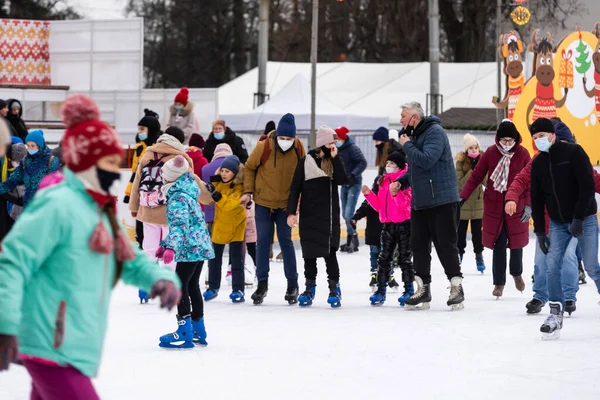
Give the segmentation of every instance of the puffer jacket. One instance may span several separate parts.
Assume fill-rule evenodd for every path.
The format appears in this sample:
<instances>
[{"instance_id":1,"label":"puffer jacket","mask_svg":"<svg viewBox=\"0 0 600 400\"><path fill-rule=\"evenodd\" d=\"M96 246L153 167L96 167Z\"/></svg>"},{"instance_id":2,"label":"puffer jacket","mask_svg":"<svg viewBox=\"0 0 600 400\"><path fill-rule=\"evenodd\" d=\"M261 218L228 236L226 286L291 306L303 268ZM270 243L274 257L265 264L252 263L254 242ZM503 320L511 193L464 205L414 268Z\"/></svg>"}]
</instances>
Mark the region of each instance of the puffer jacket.
<instances>
[{"instance_id":1,"label":"puffer jacket","mask_svg":"<svg viewBox=\"0 0 600 400\"><path fill-rule=\"evenodd\" d=\"M202 180L203 178L202 171L203 167L207 165L208 163L207 159L204 156L201 149L191 146L186 150L186 154L192 159L194 168L194 174Z\"/></svg>"},{"instance_id":2,"label":"puffer jacket","mask_svg":"<svg viewBox=\"0 0 600 400\"><path fill-rule=\"evenodd\" d=\"M411 218L411 211L412 189L410 188L398 192L397 196L392 196L390 190L390 185L407 172L408 165L404 169L391 174L386 174L379 180L379 189L377 194L372 191L365 196L367 200L374 210L378 211L381 223L401 223Z\"/></svg>"},{"instance_id":3,"label":"puffer jacket","mask_svg":"<svg viewBox=\"0 0 600 400\"><path fill-rule=\"evenodd\" d=\"M214 152L217 146L224 143L228 145L232 149L233 154L237 156L241 163L245 163L248 159L248 153L243 137L237 136L228 126L225 131L225 137L221 140L217 140L214 136L214 132L210 133L206 141L204 149L202 151L206 160L212 160L214 156Z\"/></svg>"},{"instance_id":4,"label":"puffer jacket","mask_svg":"<svg viewBox=\"0 0 600 400\"><path fill-rule=\"evenodd\" d=\"M188 172L178 179L169 189L167 193L167 199L166 212L169 229L169 234L160 244L165 249L172 249L175 253L175 262L192 262L205 261L211 259L215 256L207 226L205 222L203 213L198 202L200 195L200 190L192 173Z\"/></svg>"},{"instance_id":5,"label":"puffer jacket","mask_svg":"<svg viewBox=\"0 0 600 400\"><path fill-rule=\"evenodd\" d=\"M28 134L28 129L23 119L22 120L23 110L22 104L19 100L13 99L9 99L7 102L9 110L6 120L11 124L12 131L20 138L25 142L26 138ZM18 103L20 107L20 111L18 115L13 115L11 111L13 103Z\"/></svg>"},{"instance_id":6,"label":"puffer jacket","mask_svg":"<svg viewBox=\"0 0 600 400\"><path fill-rule=\"evenodd\" d=\"M169 111L170 115L167 123L167 127L174 126L180 128L184 133L184 145L188 145L190 137L194 132L195 119L194 110L194 104L192 101L188 101L181 112L179 114L175 109L175 104L173 104L169 107Z\"/></svg>"},{"instance_id":7,"label":"puffer jacket","mask_svg":"<svg viewBox=\"0 0 600 400\"><path fill-rule=\"evenodd\" d=\"M124 203L129 204L130 200L133 183L135 180L138 166L140 161L145 153L145 152L148 147L144 141L141 141L136 144L133 155L131 167L132 173L129 182L126 187L125 192Z\"/></svg>"},{"instance_id":8,"label":"puffer jacket","mask_svg":"<svg viewBox=\"0 0 600 400\"><path fill-rule=\"evenodd\" d=\"M362 175L367 166L367 162L360 148L355 143L351 136L348 136L344 143L339 149L338 154L343 160L345 169L348 176L348 183L344 186L350 186L358 184L362 184Z\"/></svg>"},{"instance_id":9,"label":"puffer jacket","mask_svg":"<svg viewBox=\"0 0 600 400\"><path fill-rule=\"evenodd\" d=\"M487 176L482 183L478 186L469 198L465 202L461 209L460 216L460 220L479 220L483 218L483 212L484 206L483 202L484 194L483 188L487 182ZM481 158L481 153L475 160L471 159L465 152L461 152L457 155L456 168L456 174L458 181L458 188L459 192L462 191L463 187L470 177L474 168Z\"/></svg>"},{"instance_id":10,"label":"puffer jacket","mask_svg":"<svg viewBox=\"0 0 600 400\"><path fill-rule=\"evenodd\" d=\"M215 217L212 229L212 241L216 244L228 244L234 242L243 242L246 228L246 210L244 206L240 204L240 199L243 194L243 179L244 173L241 165L240 170L236 177L231 182L225 183L221 181L214 183L215 189L223 196L220 200L215 202ZM215 176L220 179L220 168Z\"/></svg>"}]
</instances>

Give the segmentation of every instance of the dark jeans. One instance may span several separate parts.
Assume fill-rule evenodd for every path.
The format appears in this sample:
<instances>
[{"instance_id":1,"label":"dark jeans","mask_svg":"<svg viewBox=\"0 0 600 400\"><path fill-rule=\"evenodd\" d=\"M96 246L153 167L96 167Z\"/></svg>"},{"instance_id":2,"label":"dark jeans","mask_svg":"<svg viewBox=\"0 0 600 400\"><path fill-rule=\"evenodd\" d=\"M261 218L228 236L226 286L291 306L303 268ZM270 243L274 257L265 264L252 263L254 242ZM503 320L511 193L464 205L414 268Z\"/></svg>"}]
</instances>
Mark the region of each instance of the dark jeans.
<instances>
[{"instance_id":1,"label":"dark jeans","mask_svg":"<svg viewBox=\"0 0 600 400\"><path fill-rule=\"evenodd\" d=\"M246 243L246 248L248 253L253 261L253 262L256 268L256 243Z\"/></svg>"},{"instance_id":2,"label":"dark jeans","mask_svg":"<svg viewBox=\"0 0 600 400\"><path fill-rule=\"evenodd\" d=\"M402 281L406 283L413 282L415 273L412 262L412 255L410 245L410 239L411 221L408 220L401 223L384 223L381 234L381 251L378 258L378 279L381 285L385 286L389 280L393 270L394 265L394 256L397 249L398 255L398 263L402 271Z\"/></svg>"},{"instance_id":3,"label":"dark jeans","mask_svg":"<svg viewBox=\"0 0 600 400\"><path fill-rule=\"evenodd\" d=\"M287 281L288 287L298 287L298 277L295 248L291 236L291 229L287 224L287 212L283 209L274 210L255 204L255 217L258 235L257 240L256 266L257 268L257 280L260 281L268 280L269 274L269 258L275 223L277 230L277 235L283 258L284 270Z\"/></svg>"},{"instance_id":4,"label":"dark jeans","mask_svg":"<svg viewBox=\"0 0 600 400\"><path fill-rule=\"evenodd\" d=\"M191 314L193 320L198 320L204 315L203 310L203 300L199 285L199 281L204 261L198 262L178 262L176 268L176 273L181 281L182 287L182 296L178 308L178 313L181 317L185 317Z\"/></svg>"},{"instance_id":5,"label":"dark jeans","mask_svg":"<svg viewBox=\"0 0 600 400\"><path fill-rule=\"evenodd\" d=\"M508 235L505 227L504 226L494 246L493 253L493 281L494 285L506 285L506 274L507 258L506 251L508 243ZM510 274L515 277L522 275L523 269L522 261L523 251L522 249L510 249Z\"/></svg>"},{"instance_id":6,"label":"dark jeans","mask_svg":"<svg viewBox=\"0 0 600 400\"><path fill-rule=\"evenodd\" d=\"M458 203L451 203L423 210L412 210L411 227L411 246L413 253L413 263L416 273L426 284L431 282L431 241L435 245L436 251L449 280L455 277L462 277L459 261L457 242L458 215Z\"/></svg>"},{"instance_id":7,"label":"dark jeans","mask_svg":"<svg viewBox=\"0 0 600 400\"><path fill-rule=\"evenodd\" d=\"M230 255L230 260L232 275L232 292L244 291L245 285L243 254L243 242L234 242L229 243ZM216 258L209 260L209 289L220 289L222 268L222 261L225 245L213 243Z\"/></svg>"},{"instance_id":8,"label":"dark jeans","mask_svg":"<svg viewBox=\"0 0 600 400\"><path fill-rule=\"evenodd\" d=\"M482 242L482 219L476 219L471 221L470 219L472 240L474 252L476 254L482 253L484 249ZM469 220L460 220L458 230L458 242L457 240L459 254L464 254L467 245L466 241L468 225L469 225Z\"/></svg>"},{"instance_id":9,"label":"dark jeans","mask_svg":"<svg viewBox=\"0 0 600 400\"><path fill-rule=\"evenodd\" d=\"M336 255L337 248L331 248L329 256L324 258L326 265L326 269L328 277L328 280L339 282L340 274L338 261ZM316 280L317 274L317 258L304 258L305 270L305 276L306 280Z\"/></svg>"}]
</instances>

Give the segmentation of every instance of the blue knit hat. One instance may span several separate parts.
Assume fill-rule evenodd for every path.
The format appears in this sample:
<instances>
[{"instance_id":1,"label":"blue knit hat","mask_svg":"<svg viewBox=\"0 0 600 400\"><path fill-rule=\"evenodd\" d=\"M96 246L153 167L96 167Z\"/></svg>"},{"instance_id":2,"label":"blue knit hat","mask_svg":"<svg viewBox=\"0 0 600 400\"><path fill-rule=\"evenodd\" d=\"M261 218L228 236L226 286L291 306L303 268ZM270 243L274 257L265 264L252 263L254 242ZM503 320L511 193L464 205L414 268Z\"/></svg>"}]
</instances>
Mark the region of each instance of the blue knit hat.
<instances>
[{"instance_id":1,"label":"blue knit hat","mask_svg":"<svg viewBox=\"0 0 600 400\"><path fill-rule=\"evenodd\" d=\"M560 141L565 141L571 143L575 143L575 141L572 133L568 126L566 124L562 122L558 122L554 127L556 136L557 136Z\"/></svg>"},{"instance_id":2,"label":"blue knit hat","mask_svg":"<svg viewBox=\"0 0 600 400\"><path fill-rule=\"evenodd\" d=\"M383 127L379 127L373 134L373 140L384 142L388 141L389 139L389 132L387 128Z\"/></svg>"},{"instance_id":3,"label":"blue knit hat","mask_svg":"<svg viewBox=\"0 0 600 400\"><path fill-rule=\"evenodd\" d=\"M284 136L292 138L296 138L296 129L295 118L293 114L288 113L281 118L277 127L277 135Z\"/></svg>"},{"instance_id":4,"label":"blue knit hat","mask_svg":"<svg viewBox=\"0 0 600 400\"><path fill-rule=\"evenodd\" d=\"M29 133L26 137L25 143L32 142L33 142L37 144L40 149L44 149L45 147L45 142L44 135L42 130L34 130Z\"/></svg>"},{"instance_id":5,"label":"blue knit hat","mask_svg":"<svg viewBox=\"0 0 600 400\"><path fill-rule=\"evenodd\" d=\"M232 172L236 175L238 174L239 170L240 161L238 157L234 155L229 155L231 156L226 156L221 165L221 168L227 169Z\"/></svg>"}]
</instances>

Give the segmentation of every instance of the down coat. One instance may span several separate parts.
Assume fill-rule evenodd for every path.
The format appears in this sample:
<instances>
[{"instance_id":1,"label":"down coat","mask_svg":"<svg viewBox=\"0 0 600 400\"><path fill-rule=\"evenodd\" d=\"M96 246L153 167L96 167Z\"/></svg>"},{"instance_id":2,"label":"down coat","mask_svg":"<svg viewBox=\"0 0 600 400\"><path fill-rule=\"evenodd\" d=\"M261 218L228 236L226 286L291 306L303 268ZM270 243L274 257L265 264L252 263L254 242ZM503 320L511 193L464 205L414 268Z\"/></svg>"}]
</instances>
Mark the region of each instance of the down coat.
<instances>
[{"instance_id":1,"label":"down coat","mask_svg":"<svg viewBox=\"0 0 600 400\"><path fill-rule=\"evenodd\" d=\"M233 181L226 183L219 181L213 183L217 192L221 193L222 197L220 200L215 202L215 216L212 231L212 241L216 244L228 244L234 242L243 242L246 228L246 208L240 204L240 199L243 194L243 166L240 164L240 169ZM216 179L220 179L220 167L217 171Z\"/></svg>"},{"instance_id":2,"label":"down coat","mask_svg":"<svg viewBox=\"0 0 600 400\"><path fill-rule=\"evenodd\" d=\"M482 183L483 184L478 185L473 194L469 197L461 208L460 217L461 220L481 220L483 216L484 204L483 200L484 196L483 186L486 184L487 176ZM456 174L458 181L458 190L461 191L471 176L474 168L481 159L482 155L480 154L478 158L474 159L469 158L466 152L461 152L457 155L456 168Z\"/></svg>"}]
</instances>

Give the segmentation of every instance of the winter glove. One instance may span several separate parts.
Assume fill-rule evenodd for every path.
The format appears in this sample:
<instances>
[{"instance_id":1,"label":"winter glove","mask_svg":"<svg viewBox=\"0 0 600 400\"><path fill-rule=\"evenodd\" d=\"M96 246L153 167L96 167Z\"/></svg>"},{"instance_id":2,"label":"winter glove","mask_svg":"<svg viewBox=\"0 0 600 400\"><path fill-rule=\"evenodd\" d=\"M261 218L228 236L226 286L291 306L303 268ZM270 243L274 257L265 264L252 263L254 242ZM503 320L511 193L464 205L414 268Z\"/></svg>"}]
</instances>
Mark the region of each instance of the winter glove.
<instances>
[{"instance_id":1,"label":"winter glove","mask_svg":"<svg viewBox=\"0 0 600 400\"><path fill-rule=\"evenodd\" d=\"M125 196L123 200L123 201L125 204L129 204L130 200L130 196Z\"/></svg>"},{"instance_id":2,"label":"winter glove","mask_svg":"<svg viewBox=\"0 0 600 400\"><path fill-rule=\"evenodd\" d=\"M541 250L544 254L547 254L550 246L550 241L549 237L545 234L538 234L537 236L537 240Z\"/></svg>"},{"instance_id":3,"label":"winter glove","mask_svg":"<svg viewBox=\"0 0 600 400\"><path fill-rule=\"evenodd\" d=\"M175 254L173 250L169 249L166 249L165 251L164 249L163 260L165 264L170 264L173 262Z\"/></svg>"},{"instance_id":4,"label":"winter glove","mask_svg":"<svg viewBox=\"0 0 600 400\"><path fill-rule=\"evenodd\" d=\"M582 237L584 233L583 230L583 220L575 219L573 219L570 227L570 231L572 235L576 238L578 238Z\"/></svg>"},{"instance_id":5,"label":"winter glove","mask_svg":"<svg viewBox=\"0 0 600 400\"><path fill-rule=\"evenodd\" d=\"M165 252L165 249L163 247L159 247L156 252L155 255L156 258L158 259L162 259Z\"/></svg>"},{"instance_id":6,"label":"winter glove","mask_svg":"<svg viewBox=\"0 0 600 400\"><path fill-rule=\"evenodd\" d=\"M465 204L466 200L462 198L460 198L459 201L459 208L463 208L461 207Z\"/></svg>"},{"instance_id":7,"label":"winter glove","mask_svg":"<svg viewBox=\"0 0 600 400\"><path fill-rule=\"evenodd\" d=\"M7 370L11 362L17 361L18 347L18 341L16 336L0 334L0 371Z\"/></svg>"},{"instance_id":8,"label":"winter glove","mask_svg":"<svg viewBox=\"0 0 600 400\"><path fill-rule=\"evenodd\" d=\"M207 189L209 193L213 194L216 190L215 186L211 183L206 183L206 189Z\"/></svg>"},{"instance_id":9,"label":"winter glove","mask_svg":"<svg viewBox=\"0 0 600 400\"><path fill-rule=\"evenodd\" d=\"M354 220L350 220L350 225L355 231L357 226L356 224L356 221Z\"/></svg>"},{"instance_id":10,"label":"winter glove","mask_svg":"<svg viewBox=\"0 0 600 400\"><path fill-rule=\"evenodd\" d=\"M531 216L532 210L530 206L526 205L522 213L520 221L521 223L525 223L528 222Z\"/></svg>"},{"instance_id":11,"label":"winter glove","mask_svg":"<svg viewBox=\"0 0 600 400\"><path fill-rule=\"evenodd\" d=\"M181 291L177 288L173 282L166 280L159 280L152 286L150 294L151 298L153 299L160 296L161 308L167 308L169 311L173 308L178 305L181 297Z\"/></svg>"},{"instance_id":12,"label":"winter glove","mask_svg":"<svg viewBox=\"0 0 600 400\"><path fill-rule=\"evenodd\" d=\"M216 191L215 191L211 193L211 195L214 201L217 202L221 200L222 198L222 194L220 192Z\"/></svg>"}]
</instances>

